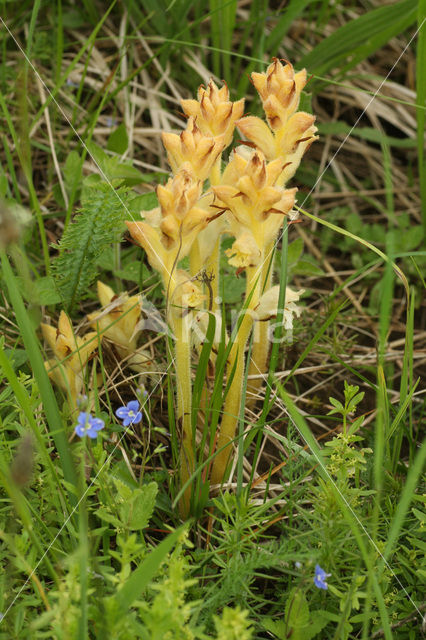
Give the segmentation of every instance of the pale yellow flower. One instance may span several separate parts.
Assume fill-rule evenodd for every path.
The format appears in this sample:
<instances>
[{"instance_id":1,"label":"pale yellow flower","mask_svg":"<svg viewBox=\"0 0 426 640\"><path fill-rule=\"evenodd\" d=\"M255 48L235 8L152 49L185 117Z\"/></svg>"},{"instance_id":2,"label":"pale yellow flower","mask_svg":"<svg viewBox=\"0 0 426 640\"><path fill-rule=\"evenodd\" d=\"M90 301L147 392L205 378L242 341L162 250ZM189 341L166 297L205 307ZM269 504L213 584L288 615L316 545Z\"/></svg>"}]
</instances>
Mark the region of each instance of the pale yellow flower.
<instances>
[{"instance_id":1,"label":"pale yellow flower","mask_svg":"<svg viewBox=\"0 0 426 640\"><path fill-rule=\"evenodd\" d=\"M275 186L276 181L282 170L282 165L279 159L267 164L261 151L256 151L248 158L238 153L234 154L230 164L224 172L223 181L227 183L212 188L218 199L229 211L228 219L231 231L237 240L232 249L232 264L240 266L256 265L266 247L274 240L285 217L293 207L297 189L284 189ZM255 245L259 254L256 259ZM233 180L235 184L228 184Z\"/></svg>"},{"instance_id":2,"label":"pale yellow flower","mask_svg":"<svg viewBox=\"0 0 426 640\"><path fill-rule=\"evenodd\" d=\"M237 122L238 129L248 140L263 152L267 160L271 161L280 158L282 162L282 172L277 182L281 187L293 176L300 163L302 156L317 138L316 133L317 129L314 125L315 119L313 115L303 112L296 112L299 104L301 92L306 83L306 73L305 69L296 74L290 62L283 66L276 57L265 73L251 73L252 81L259 93L268 122L267 124L259 118L252 116L244 117Z\"/></svg>"},{"instance_id":3,"label":"pale yellow flower","mask_svg":"<svg viewBox=\"0 0 426 640\"><path fill-rule=\"evenodd\" d=\"M186 129L179 135L163 132L162 137L163 143L167 151L168 159L173 172L176 174L184 163L189 163L193 173L196 178L203 182L208 178L214 164L224 147L224 136L211 137L204 135L197 126L195 119L191 116L188 121Z\"/></svg>"},{"instance_id":4,"label":"pale yellow flower","mask_svg":"<svg viewBox=\"0 0 426 640\"><path fill-rule=\"evenodd\" d=\"M280 129L297 109L299 104L301 91L306 84L306 70L304 69L295 74L293 67L289 62L284 66L278 58L273 58L273 62L268 67L267 71L263 73L252 72L251 77L252 81L260 96L262 101L264 110L270 125L273 130Z\"/></svg>"},{"instance_id":5,"label":"pale yellow flower","mask_svg":"<svg viewBox=\"0 0 426 640\"><path fill-rule=\"evenodd\" d=\"M225 253L229 259L228 261L230 265L234 266L239 269L241 269L258 265L261 259L261 252L256 241L251 232L248 231L238 236L231 248L226 250Z\"/></svg>"},{"instance_id":6,"label":"pale yellow flower","mask_svg":"<svg viewBox=\"0 0 426 640\"><path fill-rule=\"evenodd\" d=\"M231 142L235 126L235 122L242 117L244 110L244 99L234 102L229 101L229 90L225 84L220 90L211 78L206 88L201 85L198 90L198 100L190 99L182 100L181 103L183 110L186 115L194 118L198 127L204 135L213 137L222 136L224 147L227 147Z\"/></svg>"},{"instance_id":7,"label":"pale yellow flower","mask_svg":"<svg viewBox=\"0 0 426 640\"><path fill-rule=\"evenodd\" d=\"M97 347L97 332L89 332L82 338L75 335L70 320L63 310L61 311L57 328L43 323L41 325L43 336L57 358L44 362L50 378L60 387L68 392L74 405L83 388L85 371L88 360Z\"/></svg>"},{"instance_id":8,"label":"pale yellow flower","mask_svg":"<svg viewBox=\"0 0 426 640\"><path fill-rule=\"evenodd\" d=\"M276 285L267 290L260 298L259 303L255 309L255 318L260 321L267 321L277 316L278 310L278 302L280 286ZM292 329L293 319L293 315L299 317L302 309L295 303L299 301L300 296L304 293L303 289L296 291L287 286L286 289L283 323L286 330Z\"/></svg>"},{"instance_id":9,"label":"pale yellow flower","mask_svg":"<svg viewBox=\"0 0 426 640\"><path fill-rule=\"evenodd\" d=\"M201 289L196 282L192 279L188 273L183 270L178 270L176 278L177 282L172 300L172 304L184 310L200 307L206 299L206 295L204 295Z\"/></svg>"},{"instance_id":10,"label":"pale yellow flower","mask_svg":"<svg viewBox=\"0 0 426 640\"><path fill-rule=\"evenodd\" d=\"M88 314L88 319L92 327L97 328L102 336L104 336L117 345L120 353L120 347L128 352L136 349L137 332L141 317L141 297L138 295L130 297L125 291L120 296L116 295L113 289L100 281L97 284L98 297L104 310Z\"/></svg>"},{"instance_id":11,"label":"pale yellow flower","mask_svg":"<svg viewBox=\"0 0 426 640\"><path fill-rule=\"evenodd\" d=\"M189 165L185 165L173 179L169 179L168 183L164 186L158 185L157 194L160 206L156 211L150 213L149 218L154 224L142 221L126 222L132 236L146 252L151 266L161 273L166 283L169 279L177 261L183 259L188 254L195 239L200 231L207 226L209 218L212 214L208 209L196 206L201 195L201 183L191 174Z\"/></svg>"}]
</instances>

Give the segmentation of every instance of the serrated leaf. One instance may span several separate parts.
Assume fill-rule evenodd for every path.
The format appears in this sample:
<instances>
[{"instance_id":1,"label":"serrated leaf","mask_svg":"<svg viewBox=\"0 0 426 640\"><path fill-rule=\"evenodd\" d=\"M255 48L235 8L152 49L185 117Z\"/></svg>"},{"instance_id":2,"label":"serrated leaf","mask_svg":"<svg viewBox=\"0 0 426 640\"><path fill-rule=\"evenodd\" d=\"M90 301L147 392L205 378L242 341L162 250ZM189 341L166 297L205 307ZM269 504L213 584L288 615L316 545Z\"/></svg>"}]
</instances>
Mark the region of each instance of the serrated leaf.
<instances>
[{"instance_id":1,"label":"serrated leaf","mask_svg":"<svg viewBox=\"0 0 426 640\"><path fill-rule=\"evenodd\" d=\"M134 530L141 530L147 526L154 510L156 498L158 491L158 486L156 482L152 482L138 489L132 501L132 508L130 517L128 524L129 529Z\"/></svg>"},{"instance_id":2,"label":"serrated leaf","mask_svg":"<svg viewBox=\"0 0 426 640\"><path fill-rule=\"evenodd\" d=\"M118 478L114 476L113 481L119 497L125 502L126 502L132 499L134 491L137 491L131 488L124 482Z\"/></svg>"},{"instance_id":3,"label":"serrated leaf","mask_svg":"<svg viewBox=\"0 0 426 640\"><path fill-rule=\"evenodd\" d=\"M111 243L118 240L120 233L124 231L124 221L126 214L123 204L124 191L112 191L110 185L101 184L95 188L87 189L83 203L83 207L73 221L67 228L59 244L59 254L52 266L52 270L58 290L65 306L69 309L80 299L87 295L87 291L97 275L97 261L100 255L109 247Z\"/></svg>"},{"instance_id":4,"label":"serrated leaf","mask_svg":"<svg viewBox=\"0 0 426 640\"><path fill-rule=\"evenodd\" d=\"M288 631L293 630L293 632L307 626L309 622L309 607L304 593L299 589L295 588L290 593L287 599L285 610L285 620Z\"/></svg>"}]
</instances>

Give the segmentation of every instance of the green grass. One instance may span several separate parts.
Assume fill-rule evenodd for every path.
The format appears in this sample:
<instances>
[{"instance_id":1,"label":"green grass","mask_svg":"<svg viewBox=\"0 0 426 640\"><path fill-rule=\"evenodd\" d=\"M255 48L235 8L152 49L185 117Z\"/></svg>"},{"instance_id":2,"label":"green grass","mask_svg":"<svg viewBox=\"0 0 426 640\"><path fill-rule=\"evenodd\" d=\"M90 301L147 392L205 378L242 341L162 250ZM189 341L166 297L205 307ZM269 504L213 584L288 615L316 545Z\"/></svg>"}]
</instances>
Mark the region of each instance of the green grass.
<instances>
[{"instance_id":1,"label":"green grass","mask_svg":"<svg viewBox=\"0 0 426 640\"><path fill-rule=\"evenodd\" d=\"M414 640L421 636L426 573L424 488L426 403L424 358L426 189L425 150L425 0L353 3L314 1L271 3L145 1L60 3L22 1L19 5L2 2L0 200L0 316L1 330L0 373L0 639L74 639L251 638L351 640L377 638ZM167 343L163 286L142 252L125 237L123 222L158 204L152 186L166 180L168 167L159 132L179 129L179 99L192 97L209 72L227 82L233 100L246 96L246 111L258 116L262 111L248 75L263 70L274 55L312 73L301 107L316 114L320 134L289 186L297 186L301 221L284 228L271 263L283 307L286 283L305 292L291 340L282 341L282 317L278 315L268 373L255 407L242 401L229 480L220 490L209 487L208 472L217 453L213 447L230 383L224 384L227 362L241 319L230 329L246 285L222 257L222 313L232 340L215 342L215 321L211 318L204 343L192 360L193 397L192 426L198 453L196 469L186 485L192 489L190 518L183 524L177 507L186 487L179 487L180 424L176 414L172 339ZM95 441L72 436L78 413L48 376L43 362L51 357L41 337L40 322L56 325L61 308L67 309L80 336L88 330L86 315L98 308L94 281L99 278L118 292L143 293L142 329L138 344L150 350L151 371L141 377L107 340L90 361L85 378L92 410L106 424ZM114 411L136 397L143 399L143 422L124 430ZM333 410L345 403L345 382L364 394L348 416ZM31 219L16 241L14 215L19 205L30 211ZM327 591L316 588L313 582L316 563L330 574ZM196 434L202 405L207 427ZM202 392L208 378L211 391L207 406ZM250 381L246 376L241 385L246 399Z\"/></svg>"}]
</instances>

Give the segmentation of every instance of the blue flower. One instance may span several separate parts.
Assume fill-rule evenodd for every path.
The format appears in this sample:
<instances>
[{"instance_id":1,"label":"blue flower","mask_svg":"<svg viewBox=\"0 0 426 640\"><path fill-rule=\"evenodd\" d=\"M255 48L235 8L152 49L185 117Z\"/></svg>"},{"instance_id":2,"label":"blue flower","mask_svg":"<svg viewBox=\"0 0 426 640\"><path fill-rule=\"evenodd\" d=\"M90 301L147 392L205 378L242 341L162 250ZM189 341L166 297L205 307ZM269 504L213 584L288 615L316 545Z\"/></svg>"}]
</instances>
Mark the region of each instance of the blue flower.
<instances>
[{"instance_id":1,"label":"blue flower","mask_svg":"<svg viewBox=\"0 0 426 640\"><path fill-rule=\"evenodd\" d=\"M139 423L142 419L142 414L139 410L139 403L136 399L128 403L127 406L120 407L115 413L117 417L123 421L123 426L128 427L129 425Z\"/></svg>"},{"instance_id":2,"label":"blue flower","mask_svg":"<svg viewBox=\"0 0 426 640\"><path fill-rule=\"evenodd\" d=\"M331 574L325 572L320 566L321 565L316 564L315 569L314 583L316 587L322 589L326 590L328 589L328 585L326 581L326 578L331 576Z\"/></svg>"},{"instance_id":3,"label":"blue flower","mask_svg":"<svg viewBox=\"0 0 426 640\"><path fill-rule=\"evenodd\" d=\"M89 437L93 439L97 437L98 432L104 428L104 421L98 418L92 417L90 413L84 412L80 412L77 421L78 423L75 427L75 433L81 438L87 435Z\"/></svg>"}]
</instances>

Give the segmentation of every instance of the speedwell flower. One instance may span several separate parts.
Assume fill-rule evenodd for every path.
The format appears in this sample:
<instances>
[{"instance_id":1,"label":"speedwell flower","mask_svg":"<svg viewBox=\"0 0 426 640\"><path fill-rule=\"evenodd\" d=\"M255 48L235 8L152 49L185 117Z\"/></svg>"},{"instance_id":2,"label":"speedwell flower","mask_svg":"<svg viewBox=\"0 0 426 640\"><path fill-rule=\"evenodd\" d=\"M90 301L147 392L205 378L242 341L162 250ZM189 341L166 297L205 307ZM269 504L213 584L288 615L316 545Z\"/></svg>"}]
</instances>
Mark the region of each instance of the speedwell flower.
<instances>
[{"instance_id":1,"label":"speedwell flower","mask_svg":"<svg viewBox=\"0 0 426 640\"><path fill-rule=\"evenodd\" d=\"M121 407L116 410L115 415L121 420L123 420L123 426L127 427L132 424L138 424L142 419L142 414L139 410L139 403L137 400L129 401L126 406Z\"/></svg>"},{"instance_id":2,"label":"speedwell flower","mask_svg":"<svg viewBox=\"0 0 426 640\"><path fill-rule=\"evenodd\" d=\"M321 565L316 564L315 569L315 575L313 580L316 587L322 589L326 590L328 589L328 585L326 581L326 578L331 576L331 574L330 573L326 573L320 566Z\"/></svg>"},{"instance_id":3,"label":"speedwell flower","mask_svg":"<svg viewBox=\"0 0 426 640\"><path fill-rule=\"evenodd\" d=\"M97 437L99 431L103 429L105 425L103 420L94 417L89 413L85 412L81 412L77 419L77 423L78 423L75 427L75 433L81 438L87 435L89 438L94 439Z\"/></svg>"}]
</instances>

